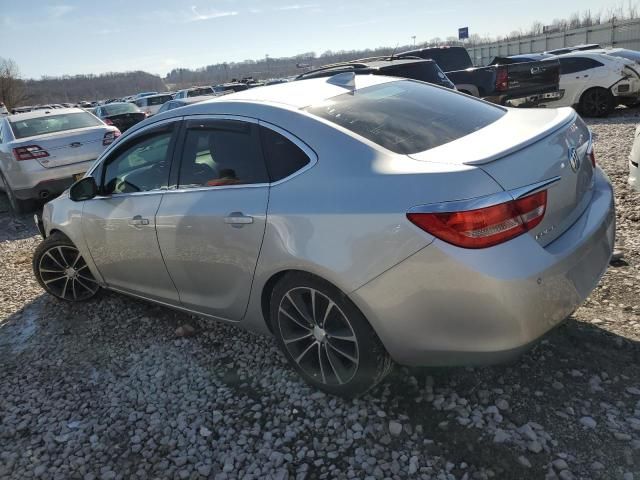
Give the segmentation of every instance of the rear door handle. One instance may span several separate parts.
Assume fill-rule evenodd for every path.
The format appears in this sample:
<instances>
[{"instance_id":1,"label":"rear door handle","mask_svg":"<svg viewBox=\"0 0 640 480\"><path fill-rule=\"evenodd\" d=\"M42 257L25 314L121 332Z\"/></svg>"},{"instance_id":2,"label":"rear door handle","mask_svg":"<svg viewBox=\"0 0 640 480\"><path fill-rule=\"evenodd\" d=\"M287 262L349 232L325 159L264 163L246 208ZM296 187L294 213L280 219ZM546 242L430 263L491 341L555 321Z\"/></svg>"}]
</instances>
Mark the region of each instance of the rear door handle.
<instances>
[{"instance_id":1,"label":"rear door handle","mask_svg":"<svg viewBox=\"0 0 640 480\"><path fill-rule=\"evenodd\" d=\"M254 220L252 216L245 215L241 212L233 212L224 218L224 222L231 225L235 227L240 227L247 224L252 224Z\"/></svg>"},{"instance_id":2,"label":"rear door handle","mask_svg":"<svg viewBox=\"0 0 640 480\"><path fill-rule=\"evenodd\" d=\"M139 226L149 225L149 220L145 218L144 217L143 219L141 215L136 215L129 221L129 225L138 227Z\"/></svg>"}]
</instances>

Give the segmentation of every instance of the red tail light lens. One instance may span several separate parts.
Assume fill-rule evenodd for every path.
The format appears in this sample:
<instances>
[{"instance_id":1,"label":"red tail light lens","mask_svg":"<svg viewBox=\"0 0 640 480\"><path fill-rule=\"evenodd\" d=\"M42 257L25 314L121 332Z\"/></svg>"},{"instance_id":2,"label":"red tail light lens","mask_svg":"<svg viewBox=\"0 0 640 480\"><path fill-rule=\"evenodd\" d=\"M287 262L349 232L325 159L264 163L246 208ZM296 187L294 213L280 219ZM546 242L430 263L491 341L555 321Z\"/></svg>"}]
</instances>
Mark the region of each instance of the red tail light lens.
<instances>
[{"instance_id":1,"label":"red tail light lens","mask_svg":"<svg viewBox=\"0 0 640 480\"><path fill-rule=\"evenodd\" d=\"M103 146L105 146L109 145L114 142L117 138L121 136L121 132L117 129L116 130L107 132L104 134L103 141Z\"/></svg>"},{"instance_id":2,"label":"red tail light lens","mask_svg":"<svg viewBox=\"0 0 640 480\"><path fill-rule=\"evenodd\" d=\"M508 72L506 67L498 67L496 75L496 85L495 87L497 91L504 91L508 90Z\"/></svg>"},{"instance_id":3,"label":"red tail light lens","mask_svg":"<svg viewBox=\"0 0 640 480\"><path fill-rule=\"evenodd\" d=\"M48 157L49 153L45 150L43 150L40 146L36 145L26 145L28 146L18 147L13 149L13 153L16 160L20 161Z\"/></svg>"},{"instance_id":4,"label":"red tail light lens","mask_svg":"<svg viewBox=\"0 0 640 480\"><path fill-rule=\"evenodd\" d=\"M476 249L490 247L510 240L532 229L542 221L546 209L547 191L542 191L523 198L484 208L457 212L437 213L407 213L408 219L417 226L438 238L452 244L463 248Z\"/></svg>"}]
</instances>

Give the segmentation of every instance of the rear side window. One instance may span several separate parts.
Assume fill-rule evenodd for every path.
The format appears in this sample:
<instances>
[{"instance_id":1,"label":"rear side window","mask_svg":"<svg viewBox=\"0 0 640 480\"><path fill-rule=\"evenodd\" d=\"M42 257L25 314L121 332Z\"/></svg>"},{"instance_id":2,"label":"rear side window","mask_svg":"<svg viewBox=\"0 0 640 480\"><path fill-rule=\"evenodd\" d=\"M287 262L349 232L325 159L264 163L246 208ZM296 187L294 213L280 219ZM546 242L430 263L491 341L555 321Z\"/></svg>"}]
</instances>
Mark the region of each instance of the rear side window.
<instances>
[{"instance_id":1,"label":"rear side window","mask_svg":"<svg viewBox=\"0 0 640 480\"><path fill-rule=\"evenodd\" d=\"M275 182L291 175L297 171L303 168L310 163L309 157L296 145L291 141L279 133L264 127L260 127L263 152L271 181Z\"/></svg>"},{"instance_id":2,"label":"rear side window","mask_svg":"<svg viewBox=\"0 0 640 480\"><path fill-rule=\"evenodd\" d=\"M200 96L205 95L210 95L214 94L214 92L213 88L198 88L196 89L190 90L187 92L187 96L190 97Z\"/></svg>"},{"instance_id":3,"label":"rear side window","mask_svg":"<svg viewBox=\"0 0 640 480\"><path fill-rule=\"evenodd\" d=\"M603 66L603 64L593 59L589 58L578 58L563 58L559 60L560 64L561 74L567 74L574 73L598 67Z\"/></svg>"},{"instance_id":4,"label":"rear side window","mask_svg":"<svg viewBox=\"0 0 640 480\"><path fill-rule=\"evenodd\" d=\"M411 154L427 150L453 141L485 127L501 118L506 113L505 109L447 90L441 89L419 82L404 80L368 87L331 98L321 104L305 108L307 112L330 121L359 135L393 152L401 154Z\"/></svg>"},{"instance_id":5,"label":"rear side window","mask_svg":"<svg viewBox=\"0 0 640 480\"><path fill-rule=\"evenodd\" d=\"M86 112L73 113L57 115L45 115L35 118L14 121L10 121L11 127L17 139L59 132L76 129L103 125L103 123L96 117Z\"/></svg>"},{"instance_id":6,"label":"rear side window","mask_svg":"<svg viewBox=\"0 0 640 480\"><path fill-rule=\"evenodd\" d=\"M262 183L268 183L268 177L261 152L258 125L237 121L221 120L219 121L209 121L202 124L188 127L185 138L179 177L180 188L185 188L239 185Z\"/></svg>"},{"instance_id":7,"label":"rear side window","mask_svg":"<svg viewBox=\"0 0 640 480\"><path fill-rule=\"evenodd\" d=\"M392 65L380 69L381 74L390 76L394 76L422 81L448 87L454 86L441 70L434 62L422 61L417 61L414 63L409 63Z\"/></svg>"}]
</instances>

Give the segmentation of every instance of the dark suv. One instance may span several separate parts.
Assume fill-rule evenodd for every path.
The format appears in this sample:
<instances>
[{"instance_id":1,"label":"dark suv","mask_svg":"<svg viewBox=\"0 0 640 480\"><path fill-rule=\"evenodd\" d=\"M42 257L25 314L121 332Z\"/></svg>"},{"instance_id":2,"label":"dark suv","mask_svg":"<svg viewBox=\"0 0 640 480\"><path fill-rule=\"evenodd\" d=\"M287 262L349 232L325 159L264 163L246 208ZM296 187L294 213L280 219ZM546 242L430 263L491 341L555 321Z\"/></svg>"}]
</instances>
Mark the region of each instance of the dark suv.
<instances>
[{"instance_id":1,"label":"dark suv","mask_svg":"<svg viewBox=\"0 0 640 480\"><path fill-rule=\"evenodd\" d=\"M358 74L371 74L391 76L423 81L444 87L454 89L454 85L434 61L417 58L405 58L401 59L390 57L373 57L351 61L326 65L299 75L296 80L330 76L340 73L351 72Z\"/></svg>"}]
</instances>

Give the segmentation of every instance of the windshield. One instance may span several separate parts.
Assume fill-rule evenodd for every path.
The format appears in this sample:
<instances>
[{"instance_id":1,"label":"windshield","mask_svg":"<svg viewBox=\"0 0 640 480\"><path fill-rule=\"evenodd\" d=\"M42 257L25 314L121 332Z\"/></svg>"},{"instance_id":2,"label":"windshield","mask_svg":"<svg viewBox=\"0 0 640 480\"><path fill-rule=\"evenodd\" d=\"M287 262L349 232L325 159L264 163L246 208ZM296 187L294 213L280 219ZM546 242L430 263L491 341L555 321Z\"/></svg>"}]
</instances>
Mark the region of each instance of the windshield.
<instances>
[{"instance_id":1,"label":"windshield","mask_svg":"<svg viewBox=\"0 0 640 480\"><path fill-rule=\"evenodd\" d=\"M427 150L450 142L483 128L499 119L507 112L503 109L452 91L434 87L424 83L407 80L372 86L334 97L320 104L304 108L307 112L325 119L364 137L393 152L401 154L411 154Z\"/></svg>"},{"instance_id":2,"label":"windshield","mask_svg":"<svg viewBox=\"0 0 640 480\"><path fill-rule=\"evenodd\" d=\"M9 120L16 139L42 135L76 129L103 125L103 123L96 117L86 112L73 113L56 115L44 115L40 117L14 121Z\"/></svg>"},{"instance_id":3,"label":"windshield","mask_svg":"<svg viewBox=\"0 0 640 480\"><path fill-rule=\"evenodd\" d=\"M129 113L137 113L141 110L135 105L131 103L124 103L120 104L113 104L101 107L107 116L117 115Z\"/></svg>"},{"instance_id":4,"label":"windshield","mask_svg":"<svg viewBox=\"0 0 640 480\"><path fill-rule=\"evenodd\" d=\"M146 102L148 106L155 105L161 105L168 101L172 99L172 95L157 95L159 96L148 97L146 98Z\"/></svg>"},{"instance_id":5,"label":"windshield","mask_svg":"<svg viewBox=\"0 0 640 480\"><path fill-rule=\"evenodd\" d=\"M204 88L199 88L193 89L188 91L187 94L188 97L192 97L206 95L210 95L214 94L214 92L213 88L209 87L202 87Z\"/></svg>"}]
</instances>

